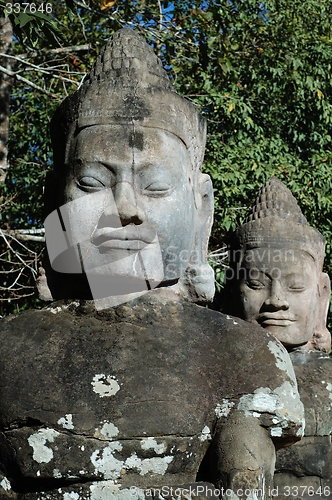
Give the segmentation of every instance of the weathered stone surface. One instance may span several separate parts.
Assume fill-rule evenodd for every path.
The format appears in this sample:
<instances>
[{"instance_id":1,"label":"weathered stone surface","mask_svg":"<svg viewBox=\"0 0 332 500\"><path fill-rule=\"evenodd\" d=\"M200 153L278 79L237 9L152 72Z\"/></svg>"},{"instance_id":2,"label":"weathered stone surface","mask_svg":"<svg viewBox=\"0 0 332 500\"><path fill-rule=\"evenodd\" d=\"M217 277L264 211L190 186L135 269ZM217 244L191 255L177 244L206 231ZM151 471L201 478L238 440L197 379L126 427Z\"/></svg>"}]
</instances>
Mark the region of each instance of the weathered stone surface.
<instances>
[{"instance_id":1,"label":"weathered stone surface","mask_svg":"<svg viewBox=\"0 0 332 500\"><path fill-rule=\"evenodd\" d=\"M293 486L300 485L317 486L321 485L331 489L332 496L332 445L331 441L332 423L332 359L326 354L313 351L298 351L290 353L297 379L300 396L305 408L305 436L300 442L277 452L275 484L279 486Z\"/></svg>"},{"instance_id":2,"label":"weathered stone surface","mask_svg":"<svg viewBox=\"0 0 332 500\"><path fill-rule=\"evenodd\" d=\"M291 498L297 500L308 500L312 499L317 500L321 500L330 499L332 495L332 487L330 479L323 479L317 476L302 476L298 477L290 473L284 473L280 474L275 474L275 497L272 497L276 500L281 500L287 498Z\"/></svg>"},{"instance_id":3,"label":"weathered stone surface","mask_svg":"<svg viewBox=\"0 0 332 500\"><path fill-rule=\"evenodd\" d=\"M306 423L305 436L330 436L332 432L332 360L328 354L315 351L304 352L299 350L290 353L298 383L300 396L305 408L305 417Z\"/></svg>"},{"instance_id":4,"label":"weathered stone surface","mask_svg":"<svg viewBox=\"0 0 332 500\"><path fill-rule=\"evenodd\" d=\"M164 305L157 301L153 291L136 302L98 313L89 303L65 305L56 303L50 310L31 311L5 319L1 336L0 398L2 402L0 416L2 434L1 459L3 473L22 499L38 499L32 492L48 490L48 498L69 499L71 490L76 498L89 498L85 483L107 481L121 484L121 488L190 484L198 479L218 483L218 471L208 464L215 463L215 445L209 448L229 419L241 417L265 427L276 441L297 441L301 422L301 406L296 398L295 383L281 345L268 333L264 334L247 323L189 303L175 302ZM56 492L58 488L65 488L61 494Z\"/></svg>"},{"instance_id":5,"label":"weathered stone surface","mask_svg":"<svg viewBox=\"0 0 332 500\"><path fill-rule=\"evenodd\" d=\"M178 500L196 500L205 499L216 500L220 498L219 492L212 483L200 482L181 485L177 487L167 486L160 488L154 488L145 490L141 489L135 489L119 490L112 481L100 481L75 486L74 490L71 486L59 488L53 492L49 492L29 493L24 495L24 500L56 500L60 498L66 500L77 500L80 498L88 498L92 500L159 500L163 499L167 500L171 500L175 498ZM18 500L23 497L19 495Z\"/></svg>"},{"instance_id":6,"label":"weathered stone surface","mask_svg":"<svg viewBox=\"0 0 332 500\"><path fill-rule=\"evenodd\" d=\"M305 437L299 442L290 447L283 450L278 453L277 470L292 470L294 474L299 477L308 476L317 476L320 478L330 478L332 473L332 449L330 436L325 436L321 437L315 436Z\"/></svg>"}]
</instances>

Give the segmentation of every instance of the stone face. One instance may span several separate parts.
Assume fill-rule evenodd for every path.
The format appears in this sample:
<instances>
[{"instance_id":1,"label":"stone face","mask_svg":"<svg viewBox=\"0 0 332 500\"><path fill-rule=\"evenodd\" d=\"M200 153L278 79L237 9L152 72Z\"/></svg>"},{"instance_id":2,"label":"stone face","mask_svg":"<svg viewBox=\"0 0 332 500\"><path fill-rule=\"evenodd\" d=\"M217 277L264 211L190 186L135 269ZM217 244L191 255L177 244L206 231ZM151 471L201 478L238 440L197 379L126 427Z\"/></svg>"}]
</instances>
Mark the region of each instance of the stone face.
<instances>
[{"instance_id":1,"label":"stone face","mask_svg":"<svg viewBox=\"0 0 332 500\"><path fill-rule=\"evenodd\" d=\"M193 247L195 219L194 199L188 177L191 166L190 158L186 147L172 134L165 131L137 126L134 131L128 126L101 125L84 128L77 136L75 151L71 160L77 166L68 176L64 199L65 205L60 208L71 248L79 247L82 258L82 263L95 299L103 298L103 286L97 286L106 277L113 276L108 281L111 296L134 292L136 283L142 282L143 290L147 289L146 280L152 289L161 282L171 282L184 274L190 259L190 252L185 250ZM65 255L61 252L53 265L61 272L63 266L69 266ZM141 147L129 147L133 137L141 137ZM111 169L103 165L112 165Z\"/></svg>"},{"instance_id":2,"label":"stone face","mask_svg":"<svg viewBox=\"0 0 332 500\"><path fill-rule=\"evenodd\" d=\"M52 178L48 180L45 192L47 217L45 221L46 240L50 262L46 266L48 284L53 298L94 298L99 309L123 303L157 286L168 286L177 282L186 295L197 301L212 300L214 292L214 277L206 258L213 211L213 190L209 176L201 172L205 145L206 123L193 104L176 93L159 60L145 41L130 29L123 29L114 35L106 44L80 89L61 104L52 120L51 131L54 150L55 170Z\"/></svg>"},{"instance_id":3,"label":"stone face","mask_svg":"<svg viewBox=\"0 0 332 500\"><path fill-rule=\"evenodd\" d=\"M294 197L286 186L273 176L261 189L250 214L242 225L238 227L230 239L230 256L229 285L232 291L233 306L232 313L255 324L259 324L275 335L282 343L290 349L307 344L307 349L314 348L329 352L331 345L331 337L326 328L326 320L330 295L330 281L328 275L322 272L325 250L325 238L317 231L308 225Z\"/></svg>"},{"instance_id":4,"label":"stone face","mask_svg":"<svg viewBox=\"0 0 332 500\"><path fill-rule=\"evenodd\" d=\"M239 303L239 316L253 323L258 324L272 333L285 345L289 346L300 345L311 340L315 327L318 322L319 304L320 297L317 285L318 278L315 262L308 253L285 247L285 249L277 248L261 247L247 250L242 262L243 270L243 277L238 285Z\"/></svg>"},{"instance_id":5,"label":"stone face","mask_svg":"<svg viewBox=\"0 0 332 500\"><path fill-rule=\"evenodd\" d=\"M2 330L0 388L2 404L0 414L2 437L2 466L4 476L9 477L13 490L22 494L17 498L38 498L31 493L47 488L49 498L67 498L56 494L56 488L64 488L63 494L73 492L80 498L90 498L92 486L101 487L104 481L121 485L121 490L135 486L142 488L192 483L198 480L216 483L220 480L218 467L214 470L220 429L227 428L227 422L241 420L265 433L264 426L276 442L292 442L298 439L302 423L302 415L291 366L280 344L269 334L262 336L260 331L248 324L192 304L180 302L160 304L151 292L135 303L97 313L89 304L72 303L67 309L61 303L43 311L30 311L16 317L6 319ZM274 432L280 427L280 435Z\"/></svg>"}]
</instances>

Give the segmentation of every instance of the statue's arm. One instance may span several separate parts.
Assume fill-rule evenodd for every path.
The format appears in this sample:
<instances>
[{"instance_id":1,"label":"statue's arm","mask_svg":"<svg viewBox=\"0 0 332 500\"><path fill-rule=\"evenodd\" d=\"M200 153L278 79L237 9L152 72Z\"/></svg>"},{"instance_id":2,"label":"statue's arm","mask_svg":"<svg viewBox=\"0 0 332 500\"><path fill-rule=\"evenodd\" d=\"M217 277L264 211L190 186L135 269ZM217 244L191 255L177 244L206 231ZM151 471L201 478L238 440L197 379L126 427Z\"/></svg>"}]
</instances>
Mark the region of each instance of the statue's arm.
<instances>
[{"instance_id":1,"label":"statue's arm","mask_svg":"<svg viewBox=\"0 0 332 500\"><path fill-rule=\"evenodd\" d=\"M273 478L275 463L275 447L267 429L263 428L256 417L246 415L242 410L234 410L226 420L219 421L211 448L210 465L215 482L217 488L224 492L223 498L227 498L227 490L232 490L235 495L232 500L251 498L268 499L268 494L273 486ZM248 495L249 490L252 496Z\"/></svg>"},{"instance_id":2,"label":"statue's arm","mask_svg":"<svg viewBox=\"0 0 332 500\"><path fill-rule=\"evenodd\" d=\"M252 499L257 498L266 500L270 498L273 487L273 479L275 463L275 450L296 442L302 437L304 429L304 412L297 388L296 378L288 353L276 339L270 347L274 354L275 360L275 367L270 365L269 370L276 370L279 386L272 388L267 387L262 378L262 386L257 388L252 394L242 394L229 405L230 411L223 414L217 422L209 456L210 464L213 480L217 487L232 490L236 495L232 499ZM249 489L252 496L248 496Z\"/></svg>"}]
</instances>

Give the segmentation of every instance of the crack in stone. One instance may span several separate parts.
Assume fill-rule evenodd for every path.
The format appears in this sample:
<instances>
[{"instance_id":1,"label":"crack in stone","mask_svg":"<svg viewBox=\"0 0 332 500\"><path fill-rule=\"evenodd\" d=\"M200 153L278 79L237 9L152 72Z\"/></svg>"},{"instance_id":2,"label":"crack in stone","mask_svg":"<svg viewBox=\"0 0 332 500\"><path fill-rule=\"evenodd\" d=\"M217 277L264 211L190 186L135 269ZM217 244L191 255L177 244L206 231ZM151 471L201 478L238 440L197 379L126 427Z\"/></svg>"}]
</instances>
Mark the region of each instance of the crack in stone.
<instances>
[{"instance_id":1,"label":"crack in stone","mask_svg":"<svg viewBox=\"0 0 332 500\"><path fill-rule=\"evenodd\" d=\"M148 437L152 437L156 439L164 439L178 437L176 438L183 439L197 437L199 434L178 435L177 433L165 435L155 435L153 436L143 435L127 437L123 437L119 438L117 435L116 439L104 439L93 436L91 436L88 434L76 432L70 429L66 430L66 429L56 427L55 429L58 433L63 435L68 436L72 435L84 438L90 440L101 442L105 442L124 441L138 441L147 439ZM35 425L23 425L20 427L9 429L4 431L3 430L4 434L21 430L26 428L27 429L34 427L36 431L46 428L47 424L40 422L39 426ZM50 425L48 423L48 428Z\"/></svg>"}]
</instances>

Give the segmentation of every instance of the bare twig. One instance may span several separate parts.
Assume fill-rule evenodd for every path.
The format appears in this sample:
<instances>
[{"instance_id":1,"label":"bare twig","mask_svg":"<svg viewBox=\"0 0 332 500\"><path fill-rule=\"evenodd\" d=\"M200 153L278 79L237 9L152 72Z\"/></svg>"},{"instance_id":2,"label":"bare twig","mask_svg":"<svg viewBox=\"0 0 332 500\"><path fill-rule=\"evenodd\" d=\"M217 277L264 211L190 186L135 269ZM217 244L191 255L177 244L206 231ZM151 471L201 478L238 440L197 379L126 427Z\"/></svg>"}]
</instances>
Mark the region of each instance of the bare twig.
<instances>
[{"instance_id":1,"label":"bare twig","mask_svg":"<svg viewBox=\"0 0 332 500\"><path fill-rule=\"evenodd\" d=\"M68 94L66 86L64 80L62 83L64 90L66 96L68 96Z\"/></svg>"},{"instance_id":2,"label":"bare twig","mask_svg":"<svg viewBox=\"0 0 332 500\"><path fill-rule=\"evenodd\" d=\"M87 35L86 37L85 27L81 17L79 13L79 10L77 10L78 19L79 19L82 29L82 33L85 41L87 41Z\"/></svg>"},{"instance_id":3,"label":"bare twig","mask_svg":"<svg viewBox=\"0 0 332 500\"><path fill-rule=\"evenodd\" d=\"M209 252L207 257L210 262L214 264L220 265L223 267L227 267L226 260L227 262L228 253L227 248L228 247L224 246L223 247L213 251Z\"/></svg>"},{"instance_id":4,"label":"bare twig","mask_svg":"<svg viewBox=\"0 0 332 500\"><path fill-rule=\"evenodd\" d=\"M13 201L13 200L17 195L19 193L16 193L14 194L7 200L0 204L0 208L2 208ZM2 198L0 198L1 202L2 200Z\"/></svg>"},{"instance_id":5,"label":"bare twig","mask_svg":"<svg viewBox=\"0 0 332 500\"><path fill-rule=\"evenodd\" d=\"M28 53L20 54L16 57L25 58L29 58L36 57L43 54L58 54L62 53L67 54L67 53L83 51L88 51L92 48L90 44L83 44L85 45L70 46L66 47L62 47L45 51L46 50L40 51L33 51Z\"/></svg>"},{"instance_id":6,"label":"bare twig","mask_svg":"<svg viewBox=\"0 0 332 500\"><path fill-rule=\"evenodd\" d=\"M17 300L34 295L34 291L35 287L28 284L32 277L34 281L38 274L38 263L43 249L38 253L26 247L18 238L22 239L43 240L44 236L35 236L35 234L43 235L44 229L0 230L0 235L6 244L7 248L5 252L1 254L0 258L1 268L0 275L5 274L10 283L6 283L6 286L0 285L0 290L3 297L0 301L9 303L13 300ZM15 248L17 244L20 248ZM3 261L6 265L1 265Z\"/></svg>"},{"instance_id":7,"label":"bare twig","mask_svg":"<svg viewBox=\"0 0 332 500\"><path fill-rule=\"evenodd\" d=\"M36 236L39 234L44 234L44 229L39 229L41 230L2 230L1 233L6 235L12 238L23 241L30 241L45 242L45 236ZM24 248L30 252L32 252L30 250L25 247Z\"/></svg>"},{"instance_id":8,"label":"bare twig","mask_svg":"<svg viewBox=\"0 0 332 500\"><path fill-rule=\"evenodd\" d=\"M15 286L18 282L18 281L22 274L24 270L24 268L20 268L22 269L20 270L18 275L15 280L11 285L7 287L7 290L10 290L15 287ZM21 289L24 288L23 286ZM14 290L17 291L17 290L18 289Z\"/></svg>"},{"instance_id":9,"label":"bare twig","mask_svg":"<svg viewBox=\"0 0 332 500\"><path fill-rule=\"evenodd\" d=\"M7 57L13 59L26 65L32 68L37 71L48 75L58 79L62 81L65 81L77 85L75 86L79 86L79 82L76 81L71 79L54 74L53 71L52 67L48 68L38 66L28 62L16 56L13 56L0 53L0 57Z\"/></svg>"},{"instance_id":10,"label":"bare twig","mask_svg":"<svg viewBox=\"0 0 332 500\"><path fill-rule=\"evenodd\" d=\"M4 232L0 228L0 235L4 240L8 247L15 255L24 266L25 267L29 268L33 275L36 277L37 273L36 269L32 268L27 262L23 260L20 254L16 251L13 248L9 242ZM35 252L33 252L26 247L15 237L13 236L9 236L21 246L26 249L30 253L37 255Z\"/></svg>"},{"instance_id":11,"label":"bare twig","mask_svg":"<svg viewBox=\"0 0 332 500\"><path fill-rule=\"evenodd\" d=\"M16 230L18 233L23 234L45 234L45 229L43 228L33 228L29 229L22 229Z\"/></svg>"},{"instance_id":12,"label":"bare twig","mask_svg":"<svg viewBox=\"0 0 332 500\"><path fill-rule=\"evenodd\" d=\"M157 0L158 4L159 12L159 31L161 32L163 28L163 15L162 6L160 0Z\"/></svg>"},{"instance_id":13,"label":"bare twig","mask_svg":"<svg viewBox=\"0 0 332 500\"><path fill-rule=\"evenodd\" d=\"M71 71L67 69L64 70L63 68L64 64L62 64L58 66L60 69L59 70L57 66L50 66L50 69L53 73L54 71L58 72L65 73L68 75L84 75L84 76L88 73L85 71ZM65 66L68 66L66 63Z\"/></svg>"},{"instance_id":14,"label":"bare twig","mask_svg":"<svg viewBox=\"0 0 332 500\"><path fill-rule=\"evenodd\" d=\"M8 70L2 66L0 66L0 71L5 74L13 77L20 81L21 81L30 86L53 98L57 99L59 98L58 96L39 86L35 84L29 80L12 71Z\"/></svg>"},{"instance_id":15,"label":"bare twig","mask_svg":"<svg viewBox=\"0 0 332 500\"><path fill-rule=\"evenodd\" d=\"M31 296L35 294L35 292L31 292L33 293L25 294L4 299L0 298L0 302L11 302L13 300L19 300L23 298ZM33 287L24 287L27 288L35 288Z\"/></svg>"}]
</instances>

